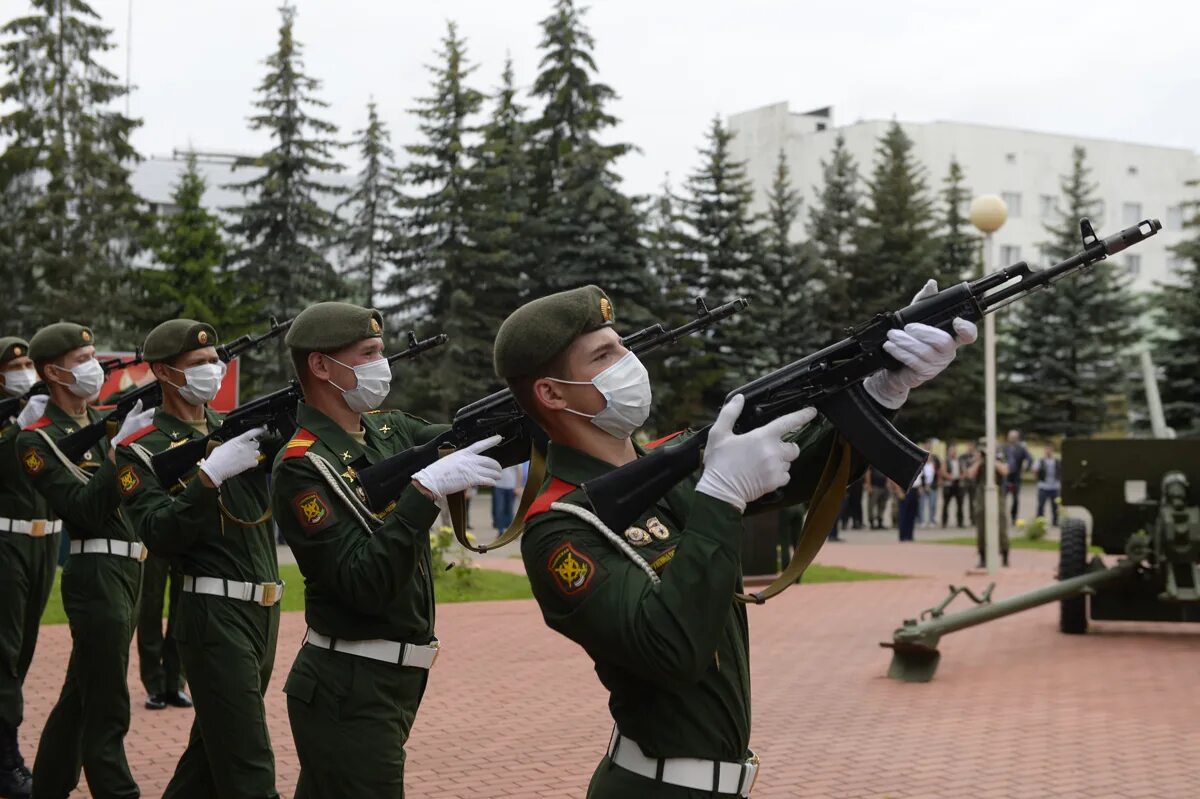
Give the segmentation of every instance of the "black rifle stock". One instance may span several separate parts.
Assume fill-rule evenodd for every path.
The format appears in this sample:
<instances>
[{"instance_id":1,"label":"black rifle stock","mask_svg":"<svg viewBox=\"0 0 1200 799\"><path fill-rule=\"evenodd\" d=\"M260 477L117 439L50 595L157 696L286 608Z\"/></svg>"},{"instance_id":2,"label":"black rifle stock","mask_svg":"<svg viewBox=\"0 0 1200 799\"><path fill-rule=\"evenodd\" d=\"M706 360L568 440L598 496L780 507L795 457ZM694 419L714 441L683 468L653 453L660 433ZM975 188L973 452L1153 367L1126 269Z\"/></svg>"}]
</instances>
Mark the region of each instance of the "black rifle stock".
<instances>
[{"instance_id":1,"label":"black rifle stock","mask_svg":"<svg viewBox=\"0 0 1200 799\"><path fill-rule=\"evenodd\" d=\"M896 429L880 407L863 391L862 380L879 369L901 367L882 349L889 330L911 323L924 323L954 334L952 322L957 317L976 322L987 314L1073 274L1155 234L1162 224L1151 218L1102 240L1095 234L1087 218L1080 221L1083 249L1069 258L1043 270L1033 270L1024 261L977 279L951 286L895 312L878 314L871 320L850 330L847 338L732 391L726 399L742 393L746 405L734 428L738 433L754 429L782 415L814 405L864 459L902 487L914 483L928 454ZM624 531L672 487L700 467L710 425L682 443L660 447L646 456L582 484L593 510L610 529Z\"/></svg>"},{"instance_id":2,"label":"black rifle stock","mask_svg":"<svg viewBox=\"0 0 1200 799\"><path fill-rule=\"evenodd\" d=\"M449 429L433 439L382 461L358 472L359 483L366 495L368 507L377 512L384 509L401 494L411 481L414 474L437 460L441 449L458 449L498 434L502 436L502 442L487 452L491 456L514 454L527 440L544 449L548 437L537 424L526 416L509 389L502 389L458 410ZM658 323L623 338L622 344L639 356L707 328L729 317L748 306L748 301L741 297L712 309L700 297L696 301L696 318L671 330ZM503 463L508 458L498 457Z\"/></svg>"},{"instance_id":3,"label":"black rifle stock","mask_svg":"<svg viewBox=\"0 0 1200 799\"><path fill-rule=\"evenodd\" d=\"M293 381L289 386L244 404L228 414L218 428L207 435L157 453L151 459L151 465L161 484L172 485L186 476L207 453L210 444L221 443L259 426L264 426L281 435L290 435L296 428L297 404L303 397L299 382ZM413 332L408 332L408 348L387 358L389 364L411 358L443 344L449 339L444 333L419 341Z\"/></svg>"},{"instance_id":4,"label":"black rifle stock","mask_svg":"<svg viewBox=\"0 0 1200 799\"><path fill-rule=\"evenodd\" d=\"M59 450L72 462L77 462L92 448L96 446L106 435L115 435L117 431L116 427L110 430L110 426L119 426L140 399L145 409L155 407L162 402L161 385L155 380L140 387L123 397L105 417L61 438L55 443Z\"/></svg>"}]
</instances>

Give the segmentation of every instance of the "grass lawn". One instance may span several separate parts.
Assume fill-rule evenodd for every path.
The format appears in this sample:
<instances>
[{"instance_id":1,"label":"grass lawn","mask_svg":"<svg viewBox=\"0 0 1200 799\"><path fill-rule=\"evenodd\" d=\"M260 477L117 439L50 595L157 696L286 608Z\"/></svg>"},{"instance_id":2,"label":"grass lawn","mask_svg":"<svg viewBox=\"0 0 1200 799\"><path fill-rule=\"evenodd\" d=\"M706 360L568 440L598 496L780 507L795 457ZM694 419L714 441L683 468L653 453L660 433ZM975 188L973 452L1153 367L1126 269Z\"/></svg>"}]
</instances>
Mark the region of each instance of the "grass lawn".
<instances>
[{"instance_id":1,"label":"grass lawn","mask_svg":"<svg viewBox=\"0 0 1200 799\"><path fill-rule=\"evenodd\" d=\"M906 575L878 572L860 571L838 566L823 565L813 563L805 572L802 578L802 584L867 581L898 579L907 579Z\"/></svg>"},{"instance_id":2,"label":"grass lawn","mask_svg":"<svg viewBox=\"0 0 1200 799\"><path fill-rule=\"evenodd\" d=\"M1035 540L1023 537L1010 537L1010 549L1019 549L1053 551L1058 551L1060 543L1056 540L1042 539ZM924 543L930 543L976 547L976 538L973 536L932 540ZM1093 554L1103 554L1103 550L1095 546L1089 546L1089 552Z\"/></svg>"}]
</instances>

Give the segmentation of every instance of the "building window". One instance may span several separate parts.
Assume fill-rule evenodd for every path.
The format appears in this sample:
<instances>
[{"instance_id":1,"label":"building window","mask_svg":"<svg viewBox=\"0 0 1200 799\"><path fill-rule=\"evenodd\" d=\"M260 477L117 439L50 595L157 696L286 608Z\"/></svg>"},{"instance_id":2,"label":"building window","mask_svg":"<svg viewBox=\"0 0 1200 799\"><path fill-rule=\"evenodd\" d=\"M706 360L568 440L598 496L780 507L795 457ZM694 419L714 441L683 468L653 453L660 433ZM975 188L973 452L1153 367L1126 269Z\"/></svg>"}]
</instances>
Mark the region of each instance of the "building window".
<instances>
[{"instance_id":1,"label":"building window","mask_svg":"<svg viewBox=\"0 0 1200 799\"><path fill-rule=\"evenodd\" d=\"M1142 207L1141 203L1133 202L1127 202L1122 204L1122 224L1126 226L1134 225L1141 221L1142 217Z\"/></svg>"},{"instance_id":2,"label":"building window","mask_svg":"<svg viewBox=\"0 0 1200 799\"><path fill-rule=\"evenodd\" d=\"M1049 247L1043 245L1038 248L1039 256L1043 266L1048 266L1054 264L1056 261L1055 256Z\"/></svg>"},{"instance_id":3,"label":"building window","mask_svg":"<svg viewBox=\"0 0 1200 799\"><path fill-rule=\"evenodd\" d=\"M1022 216L1021 207L1021 194L1014 192L1003 192L1002 198L1007 207L1009 218L1019 218Z\"/></svg>"},{"instance_id":4,"label":"building window","mask_svg":"<svg viewBox=\"0 0 1200 799\"><path fill-rule=\"evenodd\" d=\"M821 131L825 131L827 128L827 123L823 122L816 122L816 131L820 132Z\"/></svg>"},{"instance_id":5,"label":"building window","mask_svg":"<svg viewBox=\"0 0 1200 799\"><path fill-rule=\"evenodd\" d=\"M1168 207L1166 228L1169 230L1182 230L1185 222L1184 216L1185 208L1183 204Z\"/></svg>"},{"instance_id":6,"label":"building window","mask_svg":"<svg viewBox=\"0 0 1200 799\"><path fill-rule=\"evenodd\" d=\"M1141 256L1132 254L1126 256L1125 260L1128 273L1130 277L1135 279L1140 275L1141 269Z\"/></svg>"},{"instance_id":7,"label":"building window","mask_svg":"<svg viewBox=\"0 0 1200 799\"><path fill-rule=\"evenodd\" d=\"M1053 195L1043 195L1040 195L1040 218L1045 219L1050 219L1058 216L1058 198Z\"/></svg>"},{"instance_id":8,"label":"building window","mask_svg":"<svg viewBox=\"0 0 1200 799\"><path fill-rule=\"evenodd\" d=\"M1010 164L1015 164L1017 160L1016 153L1010 152L1006 154L1006 162Z\"/></svg>"},{"instance_id":9,"label":"building window","mask_svg":"<svg viewBox=\"0 0 1200 799\"><path fill-rule=\"evenodd\" d=\"M998 268L1002 268L1013 265L1020 261L1020 247L1013 245L1002 245L1000 249Z\"/></svg>"},{"instance_id":10,"label":"building window","mask_svg":"<svg viewBox=\"0 0 1200 799\"><path fill-rule=\"evenodd\" d=\"M1127 167L1127 174L1130 176L1138 176L1138 167L1130 165L1132 166Z\"/></svg>"},{"instance_id":11,"label":"building window","mask_svg":"<svg viewBox=\"0 0 1200 799\"><path fill-rule=\"evenodd\" d=\"M1172 256L1168 258L1167 267L1169 275L1183 271L1187 267L1188 259L1178 256Z\"/></svg>"}]
</instances>

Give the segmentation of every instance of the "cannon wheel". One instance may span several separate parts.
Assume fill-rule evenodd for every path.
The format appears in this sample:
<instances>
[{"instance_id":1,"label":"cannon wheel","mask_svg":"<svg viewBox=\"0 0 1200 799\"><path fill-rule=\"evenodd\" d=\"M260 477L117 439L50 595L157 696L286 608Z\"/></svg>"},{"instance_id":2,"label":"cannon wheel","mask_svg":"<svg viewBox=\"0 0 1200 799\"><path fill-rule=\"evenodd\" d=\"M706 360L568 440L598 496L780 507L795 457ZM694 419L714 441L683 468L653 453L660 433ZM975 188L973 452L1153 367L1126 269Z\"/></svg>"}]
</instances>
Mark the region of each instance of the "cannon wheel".
<instances>
[{"instance_id":1,"label":"cannon wheel","mask_svg":"<svg viewBox=\"0 0 1200 799\"><path fill-rule=\"evenodd\" d=\"M1058 574L1059 580L1064 580L1084 574L1087 568L1087 527L1082 519L1064 519L1061 528L1060 555ZM1087 596L1082 594L1060 601L1060 629L1062 633L1075 635L1086 634L1088 625Z\"/></svg>"}]
</instances>

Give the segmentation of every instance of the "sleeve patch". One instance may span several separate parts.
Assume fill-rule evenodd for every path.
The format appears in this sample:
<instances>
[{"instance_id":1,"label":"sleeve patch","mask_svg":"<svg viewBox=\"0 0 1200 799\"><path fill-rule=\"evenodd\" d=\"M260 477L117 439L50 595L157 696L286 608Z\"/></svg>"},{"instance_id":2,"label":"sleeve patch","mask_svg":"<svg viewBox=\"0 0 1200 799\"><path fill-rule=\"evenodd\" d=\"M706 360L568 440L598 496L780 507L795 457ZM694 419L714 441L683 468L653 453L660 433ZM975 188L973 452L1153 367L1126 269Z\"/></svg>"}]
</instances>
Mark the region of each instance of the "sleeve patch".
<instances>
[{"instance_id":1,"label":"sleeve patch","mask_svg":"<svg viewBox=\"0 0 1200 799\"><path fill-rule=\"evenodd\" d=\"M135 468L132 464L127 464L118 471L117 478L120 491L123 496L128 496L138 489L141 485L139 476Z\"/></svg>"},{"instance_id":2,"label":"sleeve patch","mask_svg":"<svg viewBox=\"0 0 1200 799\"><path fill-rule=\"evenodd\" d=\"M587 590L593 579L596 569L594 561L574 547L571 543L564 543L553 552L547 562L547 568L555 585L561 593L567 596L576 596Z\"/></svg>"},{"instance_id":3,"label":"sleeve patch","mask_svg":"<svg viewBox=\"0 0 1200 799\"><path fill-rule=\"evenodd\" d=\"M329 526L333 520L333 512L330 504L320 488L310 488L302 491L296 495L292 502L293 511L297 520L305 531L310 535Z\"/></svg>"},{"instance_id":4,"label":"sleeve patch","mask_svg":"<svg viewBox=\"0 0 1200 799\"><path fill-rule=\"evenodd\" d=\"M661 576L666 567L676 554L676 547L672 546L650 563L650 567Z\"/></svg>"},{"instance_id":5,"label":"sleeve patch","mask_svg":"<svg viewBox=\"0 0 1200 799\"><path fill-rule=\"evenodd\" d=\"M21 459L23 465L27 473L31 475L37 475L45 468L45 460L37 450L32 447L22 454Z\"/></svg>"}]
</instances>

